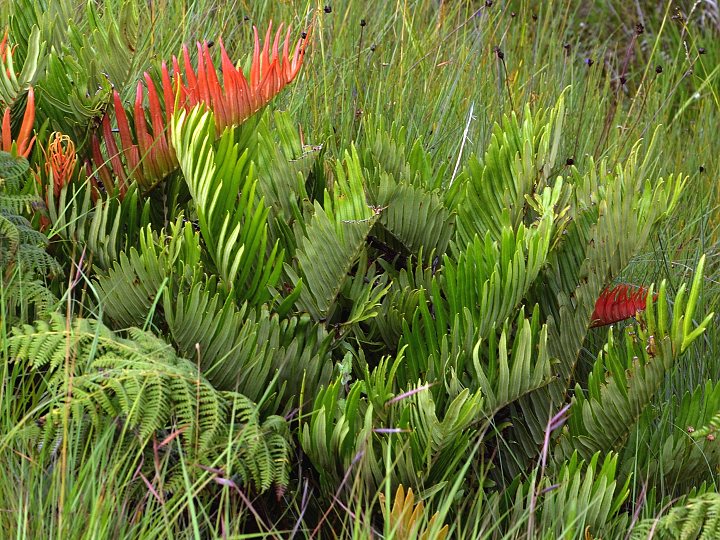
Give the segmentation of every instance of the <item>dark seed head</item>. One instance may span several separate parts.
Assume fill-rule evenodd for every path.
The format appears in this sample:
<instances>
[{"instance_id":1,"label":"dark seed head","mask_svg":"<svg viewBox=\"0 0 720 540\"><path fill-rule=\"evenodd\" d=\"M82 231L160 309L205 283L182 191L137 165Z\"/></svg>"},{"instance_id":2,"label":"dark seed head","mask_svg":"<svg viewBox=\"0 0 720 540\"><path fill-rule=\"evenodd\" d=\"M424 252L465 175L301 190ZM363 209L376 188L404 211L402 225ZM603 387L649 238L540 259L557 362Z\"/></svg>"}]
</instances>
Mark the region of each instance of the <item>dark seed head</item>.
<instances>
[{"instance_id":1,"label":"dark seed head","mask_svg":"<svg viewBox=\"0 0 720 540\"><path fill-rule=\"evenodd\" d=\"M494 51L499 59L502 60L504 59L504 54L502 50L498 47L496 47L495 46Z\"/></svg>"},{"instance_id":2,"label":"dark seed head","mask_svg":"<svg viewBox=\"0 0 720 540\"><path fill-rule=\"evenodd\" d=\"M361 19L360 24L361 27L365 27L366 25L367 24L365 19Z\"/></svg>"},{"instance_id":3,"label":"dark seed head","mask_svg":"<svg viewBox=\"0 0 720 540\"><path fill-rule=\"evenodd\" d=\"M700 166L699 168L699 172L702 173L706 170L705 169L704 166Z\"/></svg>"},{"instance_id":4,"label":"dark seed head","mask_svg":"<svg viewBox=\"0 0 720 540\"><path fill-rule=\"evenodd\" d=\"M567 158L566 163L567 166L571 166L574 165L574 160L571 156L571 158Z\"/></svg>"},{"instance_id":5,"label":"dark seed head","mask_svg":"<svg viewBox=\"0 0 720 540\"><path fill-rule=\"evenodd\" d=\"M372 44L370 48L371 52L374 52L376 49L376 45L374 44Z\"/></svg>"},{"instance_id":6,"label":"dark seed head","mask_svg":"<svg viewBox=\"0 0 720 540\"><path fill-rule=\"evenodd\" d=\"M570 51L571 46L570 43L566 42L563 44L563 48L567 51Z\"/></svg>"},{"instance_id":7,"label":"dark seed head","mask_svg":"<svg viewBox=\"0 0 720 540\"><path fill-rule=\"evenodd\" d=\"M644 33L644 26L641 24L639 23L635 25L635 31L637 35L640 35Z\"/></svg>"},{"instance_id":8,"label":"dark seed head","mask_svg":"<svg viewBox=\"0 0 720 540\"><path fill-rule=\"evenodd\" d=\"M244 21L246 22L250 20L250 17L246 15L243 18Z\"/></svg>"},{"instance_id":9,"label":"dark seed head","mask_svg":"<svg viewBox=\"0 0 720 540\"><path fill-rule=\"evenodd\" d=\"M657 67L656 65L655 71L657 74L661 74L663 71L663 70L662 66L658 65Z\"/></svg>"},{"instance_id":10,"label":"dark seed head","mask_svg":"<svg viewBox=\"0 0 720 540\"><path fill-rule=\"evenodd\" d=\"M515 18L516 16L516 12L512 11L514 12L511 12L510 16L512 17L510 18Z\"/></svg>"},{"instance_id":11,"label":"dark seed head","mask_svg":"<svg viewBox=\"0 0 720 540\"><path fill-rule=\"evenodd\" d=\"M214 46L214 42L215 41L211 40L207 42L207 47L210 48Z\"/></svg>"},{"instance_id":12,"label":"dark seed head","mask_svg":"<svg viewBox=\"0 0 720 540\"><path fill-rule=\"evenodd\" d=\"M302 38L303 40L307 38L307 34L306 32L302 32L301 36L301 40Z\"/></svg>"},{"instance_id":13,"label":"dark seed head","mask_svg":"<svg viewBox=\"0 0 720 540\"><path fill-rule=\"evenodd\" d=\"M621 85L624 85L627 81L626 77L625 76L621 76L619 80L620 80Z\"/></svg>"},{"instance_id":14,"label":"dark seed head","mask_svg":"<svg viewBox=\"0 0 720 540\"><path fill-rule=\"evenodd\" d=\"M330 14L332 11L332 7L329 5L325 5L324 7L324 11L326 14Z\"/></svg>"},{"instance_id":15,"label":"dark seed head","mask_svg":"<svg viewBox=\"0 0 720 540\"><path fill-rule=\"evenodd\" d=\"M706 53L706 49L704 47L700 47L699 49L698 47L698 52L701 56L702 55Z\"/></svg>"},{"instance_id":16,"label":"dark seed head","mask_svg":"<svg viewBox=\"0 0 720 540\"><path fill-rule=\"evenodd\" d=\"M532 14L532 19L533 21L537 21L538 17L536 14Z\"/></svg>"},{"instance_id":17,"label":"dark seed head","mask_svg":"<svg viewBox=\"0 0 720 540\"><path fill-rule=\"evenodd\" d=\"M486 0L485 3L485 7L491 7L493 5L493 1L491 0Z\"/></svg>"}]
</instances>

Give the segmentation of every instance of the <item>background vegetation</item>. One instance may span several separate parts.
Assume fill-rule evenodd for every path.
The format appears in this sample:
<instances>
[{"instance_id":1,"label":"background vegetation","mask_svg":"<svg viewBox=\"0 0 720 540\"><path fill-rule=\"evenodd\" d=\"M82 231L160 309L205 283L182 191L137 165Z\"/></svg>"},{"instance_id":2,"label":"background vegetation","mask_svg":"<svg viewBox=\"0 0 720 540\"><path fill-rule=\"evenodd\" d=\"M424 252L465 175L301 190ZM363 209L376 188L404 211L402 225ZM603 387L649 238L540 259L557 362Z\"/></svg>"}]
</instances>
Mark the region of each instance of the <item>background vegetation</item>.
<instances>
[{"instance_id":1,"label":"background vegetation","mask_svg":"<svg viewBox=\"0 0 720 540\"><path fill-rule=\"evenodd\" d=\"M719 536L720 370L716 322L720 97L720 6L715 2L497 2L425 0L318 2L13 0L0 6L0 27L9 29L1 48L0 107L6 114L0 142L0 462L0 529L19 538L334 538L713 538ZM281 22L291 26L288 60L271 56L252 57L256 24L262 48ZM641 315L607 292L618 282L642 286L634 301L649 308ZM247 74L254 98L244 109L226 105L240 102L239 72ZM622 314L592 311L603 294ZM221 59L222 46L237 68Z\"/></svg>"}]
</instances>

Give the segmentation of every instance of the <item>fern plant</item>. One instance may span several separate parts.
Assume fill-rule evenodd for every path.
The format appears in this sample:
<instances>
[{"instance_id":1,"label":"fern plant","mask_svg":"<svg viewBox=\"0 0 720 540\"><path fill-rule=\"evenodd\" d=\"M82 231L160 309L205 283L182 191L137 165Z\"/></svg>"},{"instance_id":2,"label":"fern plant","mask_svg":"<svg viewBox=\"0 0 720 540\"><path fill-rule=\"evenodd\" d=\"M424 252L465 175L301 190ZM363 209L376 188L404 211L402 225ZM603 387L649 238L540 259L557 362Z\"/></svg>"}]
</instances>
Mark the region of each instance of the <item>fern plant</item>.
<instances>
[{"instance_id":1,"label":"fern plant","mask_svg":"<svg viewBox=\"0 0 720 540\"><path fill-rule=\"evenodd\" d=\"M32 320L45 315L52 310L57 302L55 295L47 288L44 280L62 276L63 272L59 263L46 252L48 241L44 235L36 231L24 214L30 211L32 206L41 201L24 190L29 170L28 162L24 158L0 151L0 266L2 270L0 276L0 288L3 298L3 318L12 322Z\"/></svg>"},{"instance_id":2,"label":"fern plant","mask_svg":"<svg viewBox=\"0 0 720 540\"><path fill-rule=\"evenodd\" d=\"M224 465L227 477L237 475L246 484L261 492L273 486L284 487L288 482L288 453L290 449L286 422L280 417L271 416L261 419L257 405L245 396L236 392L216 390L202 375L193 362L178 356L169 345L151 334L136 328L127 329L127 337L118 336L97 320L75 318L72 322L54 313L48 323L40 322L17 329L9 339L9 352L14 362L23 364L22 372L42 374L49 397L44 408L36 413L39 426L29 422L20 433L38 448L54 448L63 436L63 423L68 421L67 414L88 428L81 430L84 437L100 436L108 426L117 425L119 441L124 451L146 449L153 438L175 432L188 458L206 466ZM180 470L170 473L167 483L169 490L179 479Z\"/></svg>"}]
</instances>

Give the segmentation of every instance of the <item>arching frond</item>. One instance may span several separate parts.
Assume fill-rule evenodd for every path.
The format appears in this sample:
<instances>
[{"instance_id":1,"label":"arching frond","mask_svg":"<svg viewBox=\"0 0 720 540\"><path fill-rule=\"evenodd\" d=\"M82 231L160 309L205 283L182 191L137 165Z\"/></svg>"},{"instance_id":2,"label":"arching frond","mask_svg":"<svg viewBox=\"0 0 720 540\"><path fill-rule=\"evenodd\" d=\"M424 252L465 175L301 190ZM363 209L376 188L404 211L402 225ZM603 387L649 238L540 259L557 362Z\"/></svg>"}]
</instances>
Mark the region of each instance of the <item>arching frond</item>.
<instances>
[{"instance_id":1,"label":"arching frond","mask_svg":"<svg viewBox=\"0 0 720 540\"><path fill-rule=\"evenodd\" d=\"M280 276L284 254L276 242L272 247L268 245L267 217L268 211L263 201L256 198L257 183L252 162L248 161L248 151L242 152L233 138L233 130L226 130L216 144L214 114L197 107L188 114L183 110L173 119L172 140L184 175L195 203L201 233L213 262L226 286L240 302L245 301L258 305L270 299L269 288L276 284Z\"/></svg>"},{"instance_id":2,"label":"arching frond","mask_svg":"<svg viewBox=\"0 0 720 540\"><path fill-rule=\"evenodd\" d=\"M284 419L272 416L263 421L255 404L244 395L234 392L219 392L206 380L194 363L178 356L168 344L152 335L135 328L129 329L127 338L118 336L97 321L77 318L70 322L55 313L49 323L41 322L16 330L9 340L10 352L15 362L23 362L27 369L43 374L52 399L43 419L44 427L43 442L50 443L61 434L60 425L65 401L78 421L90 423L97 433L118 420L124 434L139 448L143 448L153 436L167 430L177 430L184 449L192 459L211 466L217 458L232 465L245 482L262 491L269 489L274 482L286 485L289 447ZM226 456L229 441L234 441L240 451ZM74 371L73 378L66 377L71 357Z\"/></svg>"}]
</instances>

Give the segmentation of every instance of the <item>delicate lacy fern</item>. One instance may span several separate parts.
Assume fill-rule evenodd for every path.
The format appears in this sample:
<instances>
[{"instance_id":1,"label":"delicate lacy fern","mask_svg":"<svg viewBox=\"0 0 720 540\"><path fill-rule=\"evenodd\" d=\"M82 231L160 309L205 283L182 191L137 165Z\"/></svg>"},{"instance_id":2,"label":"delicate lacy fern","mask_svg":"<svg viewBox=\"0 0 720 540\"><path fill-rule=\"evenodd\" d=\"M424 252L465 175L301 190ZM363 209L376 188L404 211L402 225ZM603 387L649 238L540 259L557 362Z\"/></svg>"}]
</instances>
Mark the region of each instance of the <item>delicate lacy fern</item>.
<instances>
[{"instance_id":1,"label":"delicate lacy fern","mask_svg":"<svg viewBox=\"0 0 720 540\"><path fill-rule=\"evenodd\" d=\"M44 417L43 442L50 443L59 437L63 404L67 403L77 421L90 423L97 435L110 424L119 422L140 448L144 447L152 436L164 430L179 430L182 447L193 460L210 465L221 458L223 463L230 462L245 481L260 490L266 490L274 483L286 486L289 446L285 421L279 417L270 417L263 421L255 404L241 393L218 391L203 377L195 364L178 356L170 346L149 333L131 327L126 338L118 336L98 321L76 318L70 323L62 315L54 314L49 322L40 322L17 329L9 339L9 349L12 361L25 363L27 372L43 373L49 393L57 400Z\"/></svg>"},{"instance_id":2,"label":"delicate lacy fern","mask_svg":"<svg viewBox=\"0 0 720 540\"><path fill-rule=\"evenodd\" d=\"M36 197L21 193L24 179L28 171L28 163L25 159L0 151L0 283L4 299L4 311L11 321L27 321L34 317L46 314L58 300L44 285L40 278L50 278L62 276L63 272L59 263L45 251L48 241L46 237L32 228L31 223L20 213L28 211L31 205L39 201Z\"/></svg>"},{"instance_id":3,"label":"delicate lacy fern","mask_svg":"<svg viewBox=\"0 0 720 540\"><path fill-rule=\"evenodd\" d=\"M631 538L637 540L649 538L655 538L659 540L674 540L678 539L697 540L712 540L720 537L720 493L707 493L700 496L692 498L683 503L672 507L666 514L656 518L643 520L633 528Z\"/></svg>"}]
</instances>

